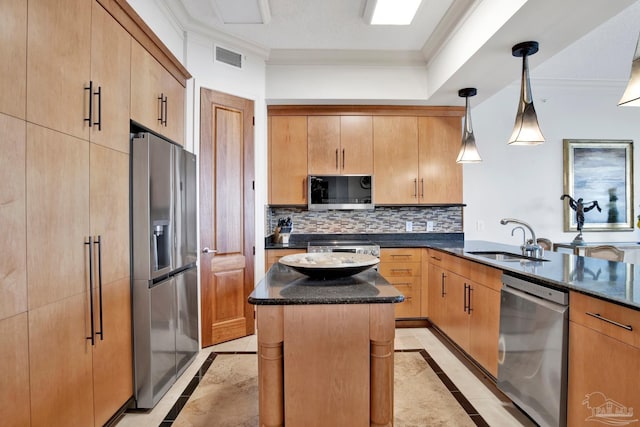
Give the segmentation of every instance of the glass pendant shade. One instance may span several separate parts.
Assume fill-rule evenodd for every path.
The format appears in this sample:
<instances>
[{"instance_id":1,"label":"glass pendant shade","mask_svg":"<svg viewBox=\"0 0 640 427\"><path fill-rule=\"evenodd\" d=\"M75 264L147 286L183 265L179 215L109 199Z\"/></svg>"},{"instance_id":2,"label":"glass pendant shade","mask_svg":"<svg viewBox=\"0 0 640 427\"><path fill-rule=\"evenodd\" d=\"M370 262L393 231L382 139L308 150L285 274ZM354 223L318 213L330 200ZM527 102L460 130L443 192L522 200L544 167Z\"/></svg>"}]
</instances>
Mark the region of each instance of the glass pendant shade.
<instances>
[{"instance_id":1,"label":"glass pendant shade","mask_svg":"<svg viewBox=\"0 0 640 427\"><path fill-rule=\"evenodd\" d=\"M468 88L459 90L459 96L465 97L465 109L464 128L461 146L456 161L458 163L474 163L483 162L478 151L473 132L471 121L469 97L476 95L477 91L475 88Z\"/></svg>"},{"instance_id":2,"label":"glass pendant shade","mask_svg":"<svg viewBox=\"0 0 640 427\"><path fill-rule=\"evenodd\" d=\"M628 84L618 104L620 106L640 106L640 39L639 37L637 44L631 67L631 72Z\"/></svg>"},{"instance_id":3,"label":"glass pendant shade","mask_svg":"<svg viewBox=\"0 0 640 427\"><path fill-rule=\"evenodd\" d=\"M519 103L513 131L509 141L509 145L536 145L544 143L545 140L539 127L538 121L533 102L529 78L528 60L528 56L538 51L538 42L523 42L512 47L512 55L518 57L523 57L522 75L521 90Z\"/></svg>"}]
</instances>

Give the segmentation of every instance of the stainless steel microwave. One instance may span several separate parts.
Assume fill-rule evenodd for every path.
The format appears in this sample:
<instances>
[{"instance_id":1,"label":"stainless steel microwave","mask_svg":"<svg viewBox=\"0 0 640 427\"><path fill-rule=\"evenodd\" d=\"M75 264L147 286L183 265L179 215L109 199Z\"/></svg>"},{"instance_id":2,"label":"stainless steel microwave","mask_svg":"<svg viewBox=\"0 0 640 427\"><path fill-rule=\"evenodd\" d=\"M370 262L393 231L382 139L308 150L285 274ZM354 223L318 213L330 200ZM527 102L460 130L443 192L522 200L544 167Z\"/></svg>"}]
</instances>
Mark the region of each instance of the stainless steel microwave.
<instances>
[{"instance_id":1,"label":"stainless steel microwave","mask_svg":"<svg viewBox=\"0 0 640 427\"><path fill-rule=\"evenodd\" d=\"M318 210L341 209L345 210L360 209L374 209L373 190L374 192L374 179L373 175L308 175L308 210Z\"/></svg>"}]
</instances>

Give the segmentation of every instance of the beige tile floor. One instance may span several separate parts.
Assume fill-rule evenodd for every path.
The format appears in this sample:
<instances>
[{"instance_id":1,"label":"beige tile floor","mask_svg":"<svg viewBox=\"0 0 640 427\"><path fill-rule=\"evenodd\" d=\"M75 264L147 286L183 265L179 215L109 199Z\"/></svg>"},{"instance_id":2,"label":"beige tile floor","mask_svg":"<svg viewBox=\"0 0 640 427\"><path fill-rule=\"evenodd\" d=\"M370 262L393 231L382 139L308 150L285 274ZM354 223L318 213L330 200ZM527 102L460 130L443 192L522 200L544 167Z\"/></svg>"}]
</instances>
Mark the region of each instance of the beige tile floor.
<instances>
[{"instance_id":1,"label":"beige tile floor","mask_svg":"<svg viewBox=\"0 0 640 427\"><path fill-rule=\"evenodd\" d=\"M484 381L471 370L457 357L442 342L429 328L402 328L396 330L395 349L417 349L424 348L439 365L490 426L500 427L535 426L532 422L493 388L486 385ZM158 427L179 396L210 352L215 351L257 351L257 340L255 335L247 337L213 346L202 350L194 362L160 401L153 410L145 413L128 413L118 422L117 427Z\"/></svg>"}]
</instances>

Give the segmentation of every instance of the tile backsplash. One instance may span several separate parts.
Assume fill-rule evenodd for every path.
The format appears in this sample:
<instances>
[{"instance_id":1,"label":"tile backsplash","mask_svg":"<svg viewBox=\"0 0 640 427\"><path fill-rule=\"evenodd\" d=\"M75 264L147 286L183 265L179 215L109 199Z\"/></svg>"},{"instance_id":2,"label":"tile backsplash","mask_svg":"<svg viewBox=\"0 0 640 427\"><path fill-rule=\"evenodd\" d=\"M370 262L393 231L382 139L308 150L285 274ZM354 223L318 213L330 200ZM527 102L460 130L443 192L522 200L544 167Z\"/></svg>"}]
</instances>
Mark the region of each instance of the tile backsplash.
<instances>
[{"instance_id":1,"label":"tile backsplash","mask_svg":"<svg viewBox=\"0 0 640 427\"><path fill-rule=\"evenodd\" d=\"M345 210L311 211L302 208L276 207L267 206L265 214L265 228L267 235L272 234L277 225L279 218L291 217L293 223L292 234L337 233L406 233L406 222L412 222L413 232L427 233L427 222L433 222L433 233L463 233L463 206L457 206L435 207L431 206L417 207L377 207L373 210Z\"/></svg>"}]
</instances>

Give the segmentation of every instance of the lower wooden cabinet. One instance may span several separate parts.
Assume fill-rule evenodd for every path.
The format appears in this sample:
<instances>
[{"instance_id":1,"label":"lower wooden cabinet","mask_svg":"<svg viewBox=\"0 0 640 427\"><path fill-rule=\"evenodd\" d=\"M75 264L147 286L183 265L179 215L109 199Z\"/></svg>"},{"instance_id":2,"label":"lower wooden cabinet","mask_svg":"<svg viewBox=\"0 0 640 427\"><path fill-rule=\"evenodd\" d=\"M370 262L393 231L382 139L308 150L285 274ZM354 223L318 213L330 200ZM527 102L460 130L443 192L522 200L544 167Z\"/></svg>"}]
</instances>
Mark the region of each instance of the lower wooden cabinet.
<instances>
[{"instance_id":1,"label":"lower wooden cabinet","mask_svg":"<svg viewBox=\"0 0 640 427\"><path fill-rule=\"evenodd\" d=\"M272 249L265 251L265 274L269 270L271 266L277 262L281 258L287 255L302 253L304 253L307 251L303 249Z\"/></svg>"},{"instance_id":2,"label":"lower wooden cabinet","mask_svg":"<svg viewBox=\"0 0 640 427\"><path fill-rule=\"evenodd\" d=\"M29 366L28 317L27 311L14 316L0 320L0 361L2 361L2 375L0 375L0 418L3 426L20 427L30 425L30 399Z\"/></svg>"},{"instance_id":3,"label":"lower wooden cabinet","mask_svg":"<svg viewBox=\"0 0 640 427\"><path fill-rule=\"evenodd\" d=\"M421 291L422 282L421 259L422 250L418 248L400 248L388 249L381 249L379 269L380 274L404 295L405 301L395 305L395 312L396 318L416 318L421 316Z\"/></svg>"},{"instance_id":4,"label":"lower wooden cabinet","mask_svg":"<svg viewBox=\"0 0 640 427\"><path fill-rule=\"evenodd\" d=\"M429 279L428 283L429 319L452 340L472 357L485 369L497 378L497 364L498 350L501 271L435 250L429 250Z\"/></svg>"},{"instance_id":5,"label":"lower wooden cabinet","mask_svg":"<svg viewBox=\"0 0 640 427\"><path fill-rule=\"evenodd\" d=\"M627 425L638 419L637 410L640 406L640 394L637 387L640 382L640 344L638 340L640 325L640 312L632 310L594 298L573 292L570 296L568 398L567 407L568 427L592 424ZM602 318L616 322L619 326L601 319Z\"/></svg>"}]
</instances>

